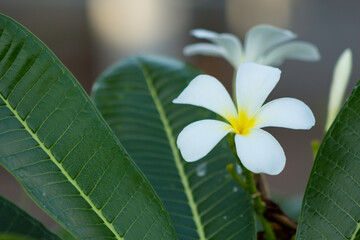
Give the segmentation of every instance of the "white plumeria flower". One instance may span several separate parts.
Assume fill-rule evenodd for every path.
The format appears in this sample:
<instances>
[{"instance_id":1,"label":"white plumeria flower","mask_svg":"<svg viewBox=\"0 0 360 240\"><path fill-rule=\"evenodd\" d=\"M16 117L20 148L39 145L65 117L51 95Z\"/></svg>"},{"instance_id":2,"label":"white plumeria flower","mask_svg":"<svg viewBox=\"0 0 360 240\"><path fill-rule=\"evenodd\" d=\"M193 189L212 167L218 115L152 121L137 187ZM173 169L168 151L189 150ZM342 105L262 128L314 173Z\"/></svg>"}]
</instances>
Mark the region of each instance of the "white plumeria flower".
<instances>
[{"instance_id":1,"label":"white plumeria flower","mask_svg":"<svg viewBox=\"0 0 360 240\"><path fill-rule=\"evenodd\" d=\"M343 102L346 89L350 78L352 67L352 53L349 48L344 50L344 51L340 56L335 65L333 75L332 83L330 89L327 118L325 126L325 132L329 129L340 109Z\"/></svg>"},{"instance_id":2,"label":"white plumeria flower","mask_svg":"<svg viewBox=\"0 0 360 240\"><path fill-rule=\"evenodd\" d=\"M237 109L230 96L222 84L216 79L208 75L200 75L193 79L183 91L172 103L189 104L206 108L222 116L227 122L206 119L194 122L184 128L180 133L177 140L177 144L184 159L189 162L197 161L208 154L222 138L231 132L235 133L235 143L238 156L244 166L255 173L266 173L272 175L278 174L284 169L286 159L283 149L275 138L267 132L261 129L265 127L281 127L295 129L310 129L315 123L314 115L307 105L295 98L281 98L262 105L279 80L281 72L279 69L254 63L242 63L238 69L236 79Z\"/></svg>"},{"instance_id":3,"label":"white plumeria flower","mask_svg":"<svg viewBox=\"0 0 360 240\"><path fill-rule=\"evenodd\" d=\"M191 31L191 34L197 38L208 40L213 43L197 43L186 46L183 51L186 56L201 55L224 57L236 70L242 62L256 62L264 65L277 66L281 65L285 59L292 59L306 61L317 61L321 58L319 52L316 46L310 43L302 41L294 41L297 36L291 31L282 29L269 25L257 25L249 30L245 37L244 48L243 48L240 40L234 35L227 33L220 34L203 29L196 29Z\"/></svg>"}]
</instances>

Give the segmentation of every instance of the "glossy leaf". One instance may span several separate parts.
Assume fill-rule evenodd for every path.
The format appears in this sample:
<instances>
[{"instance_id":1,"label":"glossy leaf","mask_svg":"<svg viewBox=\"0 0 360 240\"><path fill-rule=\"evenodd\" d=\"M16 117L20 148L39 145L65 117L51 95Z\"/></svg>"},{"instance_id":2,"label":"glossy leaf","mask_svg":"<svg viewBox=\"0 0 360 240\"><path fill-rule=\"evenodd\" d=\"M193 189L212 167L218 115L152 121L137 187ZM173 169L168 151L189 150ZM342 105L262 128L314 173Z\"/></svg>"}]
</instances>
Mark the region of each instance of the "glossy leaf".
<instances>
[{"instance_id":1,"label":"glossy leaf","mask_svg":"<svg viewBox=\"0 0 360 240\"><path fill-rule=\"evenodd\" d=\"M304 197L296 240L307 239L354 239L358 233L360 228L360 131L360 88L358 83L330 129L326 135L320 147L315 161Z\"/></svg>"},{"instance_id":2,"label":"glossy leaf","mask_svg":"<svg viewBox=\"0 0 360 240\"><path fill-rule=\"evenodd\" d=\"M42 240L60 240L60 238L45 228L42 223L35 219L29 215L24 211L6 199L0 196L0 239L5 237L10 238L11 236L14 238L19 236L16 235L24 235L25 237L37 239Z\"/></svg>"},{"instance_id":3,"label":"glossy leaf","mask_svg":"<svg viewBox=\"0 0 360 240\"><path fill-rule=\"evenodd\" d=\"M254 215L248 194L227 173L226 164L230 162L235 163L235 159L226 138L206 157L198 162L188 163L183 160L176 145L176 139L180 131L188 124L200 119L213 119L217 117L209 111L191 106L173 104L172 101L199 72L177 60L161 57L147 56L131 57L117 64L103 74L94 86L93 98L98 108L133 158L151 182L169 212L180 239L244 239L248 240L255 239Z\"/></svg>"},{"instance_id":4,"label":"glossy leaf","mask_svg":"<svg viewBox=\"0 0 360 240\"><path fill-rule=\"evenodd\" d=\"M22 26L2 14L0 20L0 163L18 179L32 198L37 203L56 220L76 236L81 239L175 239L175 232L166 211L149 183L128 155L77 81L48 48Z\"/></svg>"}]
</instances>

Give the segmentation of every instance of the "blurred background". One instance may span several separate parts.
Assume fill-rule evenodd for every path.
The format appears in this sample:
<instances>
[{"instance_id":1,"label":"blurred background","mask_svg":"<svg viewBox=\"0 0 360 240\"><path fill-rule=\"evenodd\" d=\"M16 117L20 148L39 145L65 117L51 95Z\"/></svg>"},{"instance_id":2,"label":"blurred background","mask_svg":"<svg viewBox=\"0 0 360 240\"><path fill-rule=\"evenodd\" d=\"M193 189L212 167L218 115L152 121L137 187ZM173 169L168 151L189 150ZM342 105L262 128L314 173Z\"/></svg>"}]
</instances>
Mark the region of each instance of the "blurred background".
<instances>
[{"instance_id":1,"label":"blurred background","mask_svg":"<svg viewBox=\"0 0 360 240\"><path fill-rule=\"evenodd\" d=\"M189 35L190 29L203 28L219 32L228 32L238 35L242 40L248 29L257 24L266 23L291 30L299 35L299 39L313 43L318 47L322 56L321 61L314 63L287 60L281 67L282 73L281 80L270 96L269 100L280 97L295 97L307 103L314 112L317 122L315 127L309 131L298 131L283 129L269 129L283 147L287 156L287 163L284 171L279 176L267 176L272 193L278 198L285 197L291 198L295 208L299 208L313 162L311 140L321 140L325 122L328 93L334 65L341 52L348 47L352 48L354 65L347 96L359 77L360 45L359 13L360 3L355 0L342 1L330 0L303 1L299 0L258 0L254 1L236 0L123 0L63 0L59 1L39 0L0 0L0 12L11 17L25 26L43 41L71 71L88 93L97 77L109 66L118 60L137 53L149 53L160 54L182 59L196 66L206 73L218 77L230 91L232 75L232 67L221 58L199 57L186 58L182 53L183 46L198 41ZM16 203L53 230L57 228L56 224L45 214L23 193L21 187L10 174L0 167L0 194Z\"/></svg>"}]
</instances>

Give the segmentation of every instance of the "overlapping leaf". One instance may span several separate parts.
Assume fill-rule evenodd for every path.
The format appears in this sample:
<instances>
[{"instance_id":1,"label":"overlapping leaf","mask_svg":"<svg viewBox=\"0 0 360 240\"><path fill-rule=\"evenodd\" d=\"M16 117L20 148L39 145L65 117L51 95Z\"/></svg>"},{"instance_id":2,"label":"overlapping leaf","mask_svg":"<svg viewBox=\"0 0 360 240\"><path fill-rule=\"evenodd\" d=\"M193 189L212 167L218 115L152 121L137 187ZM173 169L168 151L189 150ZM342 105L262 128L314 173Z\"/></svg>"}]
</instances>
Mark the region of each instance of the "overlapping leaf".
<instances>
[{"instance_id":1,"label":"overlapping leaf","mask_svg":"<svg viewBox=\"0 0 360 240\"><path fill-rule=\"evenodd\" d=\"M141 56L127 59L110 68L95 84L93 95L95 103L102 114L132 157L148 178L169 212L180 239L219 239L250 240L255 238L254 216L248 194L231 179L225 167L228 162L236 163L233 154L225 138L206 158L194 163L186 163L182 158L176 146L176 138L180 131L188 124L197 120L207 118L216 119L215 115L206 110L190 106L176 105L171 102L199 72L179 61L173 59L161 57Z\"/></svg>"},{"instance_id":2,"label":"overlapping leaf","mask_svg":"<svg viewBox=\"0 0 360 240\"><path fill-rule=\"evenodd\" d=\"M40 240L60 240L60 238L55 235L48 230L38 221L29 215L21 209L6 199L0 196L0 236L13 236L19 235Z\"/></svg>"},{"instance_id":3,"label":"overlapping leaf","mask_svg":"<svg viewBox=\"0 0 360 240\"><path fill-rule=\"evenodd\" d=\"M357 239L360 227L360 88L358 83L332 126L325 137L317 155L306 191L303 202L299 225L296 239L329 239L333 240L342 239Z\"/></svg>"},{"instance_id":4,"label":"overlapping leaf","mask_svg":"<svg viewBox=\"0 0 360 240\"><path fill-rule=\"evenodd\" d=\"M84 91L72 75L50 51L47 47L22 26L2 14L0 20L0 163L14 175L23 185L25 189L36 202L55 219L80 239L175 239L176 235L166 211L150 185L120 144L118 140L96 109Z\"/></svg>"}]
</instances>

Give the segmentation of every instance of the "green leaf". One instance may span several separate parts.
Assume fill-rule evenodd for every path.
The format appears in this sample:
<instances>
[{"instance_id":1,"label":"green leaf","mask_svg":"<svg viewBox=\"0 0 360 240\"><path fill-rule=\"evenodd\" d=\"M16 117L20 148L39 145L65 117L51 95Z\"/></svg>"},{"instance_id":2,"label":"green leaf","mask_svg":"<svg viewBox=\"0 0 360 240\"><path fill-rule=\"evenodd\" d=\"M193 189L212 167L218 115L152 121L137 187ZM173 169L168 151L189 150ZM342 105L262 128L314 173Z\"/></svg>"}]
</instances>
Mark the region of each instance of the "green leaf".
<instances>
[{"instance_id":1,"label":"green leaf","mask_svg":"<svg viewBox=\"0 0 360 240\"><path fill-rule=\"evenodd\" d=\"M77 238L73 238L75 237L65 229L64 228L60 228L55 231L53 232L63 240L73 240Z\"/></svg>"},{"instance_id":2,"label":"green leaf","mask_svg":"<svg viewBox=\"0 0 360 240\"><path fill-rule=\"evenodd\" d=\"M11 235L17 234L20 235L24 235L31 238L42 240L60 240L60 238L52 233L43 226L43 224L38 221L26 213L26 212L19 208L14 204L4 198L0 196L0 240L2 236L4 240L6 235L9 239Z\"/></svg>"},{"instance_id":3,"label":"green leaf","mask_svg":"<svg viewBox=\"0 0 360 240\"><path fill-rule=\"evenodd\" d=\"M170 214L180 239L255 239L255 229L254 216L250 199L247 193L228 174L226 168L227 163L235 163L235 159L226 138L206 157L198 162L188 163L183 160L176 145L176 137L184 127L194 121L207 118L214 119L215 115L209 111L191 106L173 104L172 101L199 72L177 60L162 57L140 56L126 59L112 67L102 75L95 85L93 94L96 105L127 150L151 182Z\"/></svg>"},{"instance_id":4,"label":"green leaf","mask_svg":"<svg viewBox=\"0 0 360 240\"><path fill-rule=\"evenodd\" d=\"M36 239L27 236L16 234L0 234L0 240L34 240Z\"/></svg>"},{"instance_id":5,"label":"green leaf","mask_svg":"<svg viewBox=\"0 0 360 240\"><path fill-rule=\"evenodd\" d=\"M0 163L18 179L32 198L36 202L57 221L80 239L110 238L123 239L175 239L175 233L168 214L149 183L128 155L89 98L76 80L47 47L22 26L5 16L0 15Z\"/></svg>"},{"instance_id":6,"label":"green leaf","mask_svg":"<svg viewBox=\"0 0 360 240\"><path fill-rule=\"evenodd\" d=\"M321 145L316 158L307 187L302 205L298 230L296 239L349 239L354 240L360 228L360 131L360 93L359 82L346 103L342 109L334 123L326 135Z\"/></svg>"}]
</instances>

